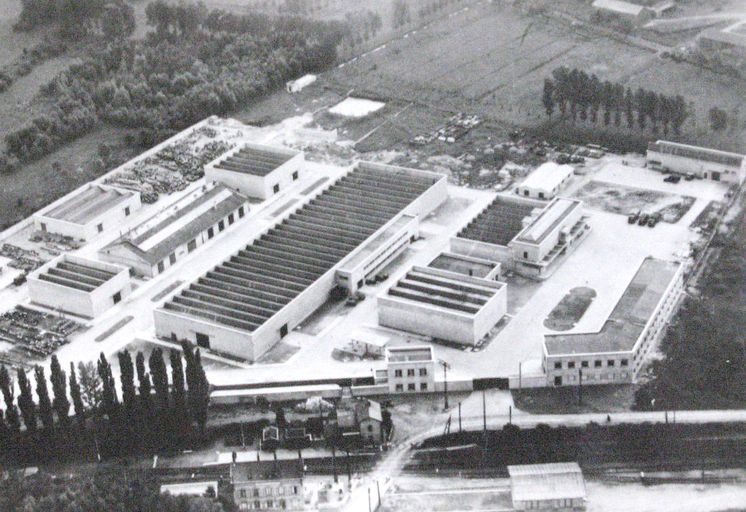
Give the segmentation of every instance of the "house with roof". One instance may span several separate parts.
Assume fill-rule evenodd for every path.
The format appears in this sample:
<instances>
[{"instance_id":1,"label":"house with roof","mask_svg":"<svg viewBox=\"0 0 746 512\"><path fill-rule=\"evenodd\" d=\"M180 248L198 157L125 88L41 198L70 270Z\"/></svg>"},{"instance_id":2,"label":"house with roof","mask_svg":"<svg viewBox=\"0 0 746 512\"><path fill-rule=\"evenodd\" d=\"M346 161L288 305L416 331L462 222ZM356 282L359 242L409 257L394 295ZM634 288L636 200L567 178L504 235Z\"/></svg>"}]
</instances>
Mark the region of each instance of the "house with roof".
<instances>
[{"instance_id":1,"label":"house with roof","mask_svg":"<svg viewBox=\"0 0 746 512\"><path fill-rule=\"evenodd\" d=\"M275 461L256 462L232 464L230 470L230 479L233 489L234 502L239 510L294 511L304 510L305 502L303 480L303 468L300 462L296 464L279 463Z\"/></svg>"},{"instance_id":2,"label":"house with roof","mask_svg":"<svg viewBox=\"0 0 746 512\"><path fill-rule=\"evenodd\" d=\"M585 510L586 488L582 472L578 464L573 461L563 463L556 463L521 465L512 465L508 466L510 481L512 506L516 510Z\"/></svg>"},{"instance_id":3,"label":"house with roof","mask_svg":"<svg viewBox=\"0 0 746 512\"><path fill-rule=\"evenodd\" d=\"M350 397L340 399L336 408L336 420L337 434L343 437L352 435L356 436L359 435L361 440L366 444L382 444L384 440L382 409L380 403L367 399L358 399Z\"/></svg>"},{"instance_id":4,"label":"house with roof","mask_svg":"<svg viewBox=\"0 0 746 512\"><path fill-rule=\"evenodd\" d=\"M246 215L250 209L246 198L221 184L214 185L210 184L192 192L149 219L125 233L99 251L101 258L109 262L129 267L138 275L150 277L160 274L197 248L209 242L220 233L229 228Z\"/></svg>"},{"instance_id":5,"label":"house with roof","mask_svg":"<svg viewBox=\"0 0 746 512\"><path fill-rule=\"evenodd\" d=\"M574 173L574 168L570 165L566 164L562 165L552 162L545 162L528 175L528 176L515 190L518 195L529 198L547 200L554 198L568 182Z\"/></svg>"},{"instance_id":6,"label":"house with roof","mask_svg":"<svg viewBox=\"0 0 746 512\"><path fill-rule=\"evenodd\" d=\"M641 25L656 17L656 11L650 7L622 0L595 0L592 5L595 12L601 15L621 19L632 23L636 25Z\"/></svg>"}]
</instances>

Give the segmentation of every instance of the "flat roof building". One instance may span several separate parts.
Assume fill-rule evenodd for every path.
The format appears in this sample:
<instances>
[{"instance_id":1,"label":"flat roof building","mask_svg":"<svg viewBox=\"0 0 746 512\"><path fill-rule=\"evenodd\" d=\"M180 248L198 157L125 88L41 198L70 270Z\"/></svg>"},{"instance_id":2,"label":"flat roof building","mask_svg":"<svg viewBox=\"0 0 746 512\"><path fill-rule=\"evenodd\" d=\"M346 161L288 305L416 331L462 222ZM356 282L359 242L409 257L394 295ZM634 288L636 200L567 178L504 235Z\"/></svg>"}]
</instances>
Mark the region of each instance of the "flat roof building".
<instances>
[{"instance_id":1,"label":"flat roof building","mask_svg":"<svg viewBox=\"0 0 746 512\"><path fill-rule=\"evenodd\" d=\"M204 186L182 198L163 211L132 229L118 239L102 248L98 253L106 261L131 267L138 275L152 277L161 273L198 247L206 243L244 217L249 212L249 206L246 198L221 184Z\"/></svg>"},{"instance_id":2,"label":"flat roof building","mask_svg":"<svg viewBox=\"0 0 746 512\"><path fill-rule=\"evenodd\" d=\"M299 151L283 148L252 143L243 143L205 166L205 178L208 183L215 182L221 183L247 196L264 200L284 189L300 178L305 161L303 153Z\"/></svg>"},{"instance_id":3,"label":"flat roof building","mask_svg":"<svg viewBox=\"0 0 746 512\"><path fill-rule=\"evenodd\" d=\"M560 463L534 464L528 465L511 465L507 467L510 478L512 504L515 510L581 510L585 509L586 489L582 472L578 464L574 462Z\"/></svg>"},{"instance_id":4,"label":"flat roof building","mask_svg":"<svg viewBox=\"0 0 746 512\"><path fill-rule=\"evenodd\" d=\"M92 184L65 196L39 212L33 216L35 229L86 241L90 240L102 232L120 228L124 220L136 210L141 207L140 195L134 192L96 184Z\"/></svg>"},{"instance_id":5,"label":"flat roof building","mask_svg":"<svg viewBox=\"0 0 746 512\"><path fill-rule=\"evenodd\" d=\"M378 317L380 325L434 338L472 346L482 340L507 312L507 284L433 268L415 266L383 295L378 298Z\"/></svg>"},{"instance_id":6,"label":"flat roof building","mask_svg":"<svg viewBox=\"0 0 746 512\"><path fill-rule=\"evenodd\" d=\"M234 502L239 510L296 511L304 510L305 504L303 481L303 468L299 461L298 465L279 464L274 460L264 462L256 462L232 464L230 470L230 478L233 489Z\"/></svg>"},{"instance_id":7,"label":"flat roof building","mask_svg":"<svg viewBox=\"0 0 746 512\"><path fill-rule=\"evenodd\" d=\"M32 302L55 310L88 318L94 318L124 299L131 293L131 285L128 268L83 258L70 254L63 254L28 275L29 295Z\"/></svg>"},{"instance_id":8,"label":"flat roof building","mask_svg":"<svg viewBox=\"0 0 746 512\"><path fill-rule=\"evenodd\" d=\"M282 221L260 235L243 249L196 281L155 311L156 334L165 338L189 339L201 346L254 361L327 300L332 289L338 285L337 271L359 251L398 221L400 214L423 218L447 198L446 177L430 172L359 162L340 178L315 195L309 196L301 207L287 213ZM384 245L376 249L381 256L388 252L390 246Z\"/></svg>"},{"instance_id":9,"label":"flat roof building","mask_svg":"<svg viewBox=\"0 0 746 512\"><path fill-rule=\"evenodd\" d=\"M389 393L404 393L427 392L435 391L435 361L432 347L425 345L404 345L400 346L389 347L386 352L386 375L384 379L376 381L381 384L387 384Z\"/></svg>"},{"instance_id":10,"label":"flat roof building","mask_svg":"<svg viewBox=\"0 0 746 512\"><path fill-rule=\"evenodd\" d=\"M513 269L520 274L540 279L548 277L557 266L563 256L567 255L588 232L590 228L583 213L582 202L578 200L562 198L555 198L542 210L536 215L532 215L524 219L525 226L508 245L511 250L513 261Z\"/></svg>"},{"instance_id":11,"label":"flat roof building","mask_svg":"<svg viewBox=\"0 0 746 512\"><path fill-rule=\"evenodd\" d=\"M667 141L660 140L649 143L646 156L647 165L654 169L684 174L690 173L700 178L737 184L742 184L746 175L746 155Z\"/></svg>"},{"instance_id":12,"label":"flat roof building","mask_svg":"<svg viewBox=\"0 0 746 512\"><path fill-rule=\"evenodd\" d=\"M538 279L549 277L564 259L590 229L583 214L582 202L574 199L555 198L548 203L527 199L516 199L499 196L450 241L450 248L453 253L489 261L499 262L503 269L515 271L527 277Z\"/></svg>"},{"instance_id":13,"label":"flat roof building","mask_svg":"<svg viewBox=\"0 0 746 512\"><path fill-rule=\"evenodd\" d=\"M578 385L582 373L583 384L633 383L642 366L646 355L660 335L678 304L683 288L683 266L679 263L647 257L643 261L606 321L599 331L587 333L545 335L544 346L544 369L547 376L547 386Z\"/></svg>"},{"instance_id":14,"label":"flat roof building","mask_svg":"<svg viewBox=\"0 0 746 512\"><path fill-rule=\"evenodd\" d=\"M597 12L607 15L614 16L638 24L644 23L655 17L656 13L652 8L622 0L595 0L592 4L592 8Z\"/></svg>"},{"instance_id":15,"label":"flat roof building","mask_svg":"<svg viewBox=\"0 0 746 512\"><path fill-rule=\"evenodd\" d=\"M574 173L574 168L569 165L562 165L552 162L546 162L530 173L526 179L516 187L516 193L521 196L535 199L548 200L554 198L561 190L563 186L567 183Z\"/></svg>"},{"instance_id":16,"label":"flat roof building","mask_svg":"<svg viewBox=\"0 0 746 512\"><path fill-rule=\"evenodd\" d=\"M428 267L456 273L467 276L490 280L498 280L501 267L500 263L483 259L447 252L443 252L428 264Z\"/></svg>"}]
</instances>

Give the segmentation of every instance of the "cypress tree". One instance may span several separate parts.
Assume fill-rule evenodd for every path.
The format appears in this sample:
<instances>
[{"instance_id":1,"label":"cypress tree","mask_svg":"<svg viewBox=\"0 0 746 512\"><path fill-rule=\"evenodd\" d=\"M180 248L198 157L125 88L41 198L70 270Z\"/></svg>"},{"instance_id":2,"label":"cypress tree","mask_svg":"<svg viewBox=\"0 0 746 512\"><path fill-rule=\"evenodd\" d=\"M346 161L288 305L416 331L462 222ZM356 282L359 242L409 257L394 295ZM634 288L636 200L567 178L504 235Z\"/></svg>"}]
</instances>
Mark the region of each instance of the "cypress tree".
<instances>
[{"instance_id":1,"label":"cypress tree","mask_svg":"<svg viewBox=\"0 0 746 512\"><path fill-rule=\"evenodd\" d=\"M85 420L86 412L82 397L81 389L76 374L74 365L71 361L70 366L69 385L77 422L82 430L85 428Z\"/></svg>"},{"instance_id":2,"label":"cypress tree","mask_svg":"<svg viewBox=\"0 0 746 512\"><path fill-rule=\"evenodd\" d=\"M139 385L139 395L143 416L146 418L152 416L152 386L150 376L147 371L145 364L144 356L142 352L138 352L136 358L136 366Z\"/></svg>"},{"instance_id":3,"label":"cypress tree","mask_svg":"<svg viewBox=\"0 0 746 512\"><path fill-rule=\"evenodd\" d=\"M15 403L15 393L13 383L8 370L5 366L0 366L0 391L3 396L5 404L5 421L8 431L9 437L17 437L20 433L20 418L18 409Z\"/></svg>"},{"instance_id":4,"label":"cypress tree","mask_svg":"<svg viewBox=\"0 0 746 512\"><path fill-rule=\"evenodd\" d=\"M152 352L149 358L149 366L155 391L157 404L160 411L166 411L169 406L169 386L167 370L163 355L162 349L156 347Z\"/></svg>"},{"instance_id":5,"label":"cypress tree","mask_svg":"<svg viewBox=\"0 0 746 512\"><path fill-rule=\"evenodd\" d=\"M50 379L54 396L52 404L61 425L66 429L69 425L69 415L70 403L67 396L67 380L65 372L62 370L56 355L52 355L50 371L51 373Z\"/></svg>"},{"instance_id":6,"label":"cypress tree","mask_svg":"<svg viewBox=\"0 0 746 512\"><path fill-rule=\"evenodd\" d=\"M118 411L119 403L116 391L115 384L110 365L102 352L98 361L97 366L102 385L101 402L103 414L108 416L110 419L114 419Z\"/></svg>"},{"instance_id":7,"label":"cypress tree","mask_svg":"<svg viewBox=\"0 0 746 512\"><path fill-rule=\"evenodd\" d=\"M47 433L51 434L54 428L54 420L52 404L50 398L44 368L38 365L35 368L36 390L39 402L39 413L43 426Z\"/></svg>"},{"instance_id":8,"label":"cypress tree","mask_svg":"<svg viewBox=\"0 0 746 512\"><path fill-rule=\"evenodd\" d=\"M210 394L209 383L202 365L200 350L197 349L194 356L194 361L195 383L198 386L195 394L195 418L199 426L201 434L204 434L206 425Z\"/></svg>"},{"instance_id":9,"label":"cypress tree","mask_svg":"<svg viewBox=\"0 0 746 512\"><path fill-rule=\"evenodd\" d=\"M134 381L134 367L130 353L126 350L118 353L120 372L120 379L122 394L122 401L126 415L128 415L129 419L133 419L137 409L136 404L136 393Z\"/></svg>"},{"instance_id":10,"label":"cypress tree","mask_svg":"<svg viewBox=\"0 0 746 512\"><path fill-rule=\"evenodd\" d=\"M170 350L169 357L171 366L172 384L172 429L182 435L189 423L188 411L186 405L185 378L181 353L177 350Z\"/></svg>"},{"instance_id":11,"label":"cypress tree","mask_svg":"<svg viewBox=\"0 0 746 512\"><path fill-rule=\"evenodd\" d=\"M37 416L36 405L34 401L30 383L24 369L20 368L17 371L18 386L20 391L18 399L18 405L22 415L27 432L33 437L37 429Z\"/></svg>"}]
</instances>

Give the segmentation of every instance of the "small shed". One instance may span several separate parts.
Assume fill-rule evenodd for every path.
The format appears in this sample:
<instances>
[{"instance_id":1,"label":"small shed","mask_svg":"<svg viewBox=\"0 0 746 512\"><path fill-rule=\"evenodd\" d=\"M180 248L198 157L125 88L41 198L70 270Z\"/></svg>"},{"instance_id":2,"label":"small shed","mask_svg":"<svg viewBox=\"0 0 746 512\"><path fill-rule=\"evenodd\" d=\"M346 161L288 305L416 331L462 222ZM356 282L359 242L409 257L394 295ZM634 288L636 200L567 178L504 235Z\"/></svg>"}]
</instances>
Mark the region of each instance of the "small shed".
<instances>
[{"instance_id":1,"label":"small shed","mask_svg":"<svg viewBox=\"0 0 746 512\"><path fill-rule=\"evenodd\" d=\"M512 503L515 510L541 509L546 510L585 510L586 489L582 472L578 464L574 462L567 463L556 463L507 466L510 477Z\"/></svg>"},{"instance_id":2,"label":"small shed","mask_svg":"<svg viewBox=\"0 0 746 512\"><path fill-rule=\"evenodd\" d=\"M390 339L389 337L369 331L359 330L355 330L350 339L350 349L356 354L361 356L370 355L384 357L385 350L389 343Z\"/></svg>"}]
</instances>

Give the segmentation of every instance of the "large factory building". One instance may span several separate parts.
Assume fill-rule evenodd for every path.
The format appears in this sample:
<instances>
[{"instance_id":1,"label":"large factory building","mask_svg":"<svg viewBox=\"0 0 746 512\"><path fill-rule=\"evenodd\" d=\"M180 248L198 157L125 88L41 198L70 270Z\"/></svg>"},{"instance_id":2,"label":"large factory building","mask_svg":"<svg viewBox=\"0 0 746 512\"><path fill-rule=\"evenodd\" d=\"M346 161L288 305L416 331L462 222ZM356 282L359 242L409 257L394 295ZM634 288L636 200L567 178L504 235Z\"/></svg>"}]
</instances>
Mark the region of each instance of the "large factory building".
<instances>
[{"instance_id":1,"label":"large factory building","mask_svg":"<svg viewBox=\"0 0 746 512\"><path fill-rule=\"evenodd\" d=\"M433 173L378 164L359 162L335 182L307 200L305 204L291 213L236 254L193 283L155 311L156 335L166 338L186 339L216 351L255 361L328 299L332 290L339 285L350 288L341 278L366 274L356 270L340 276L338 271L352 260L373 272L384 261L390 261L410 239L412 222L427 215L447 199L446 177Z\"/></svg>"}]
</instances>

